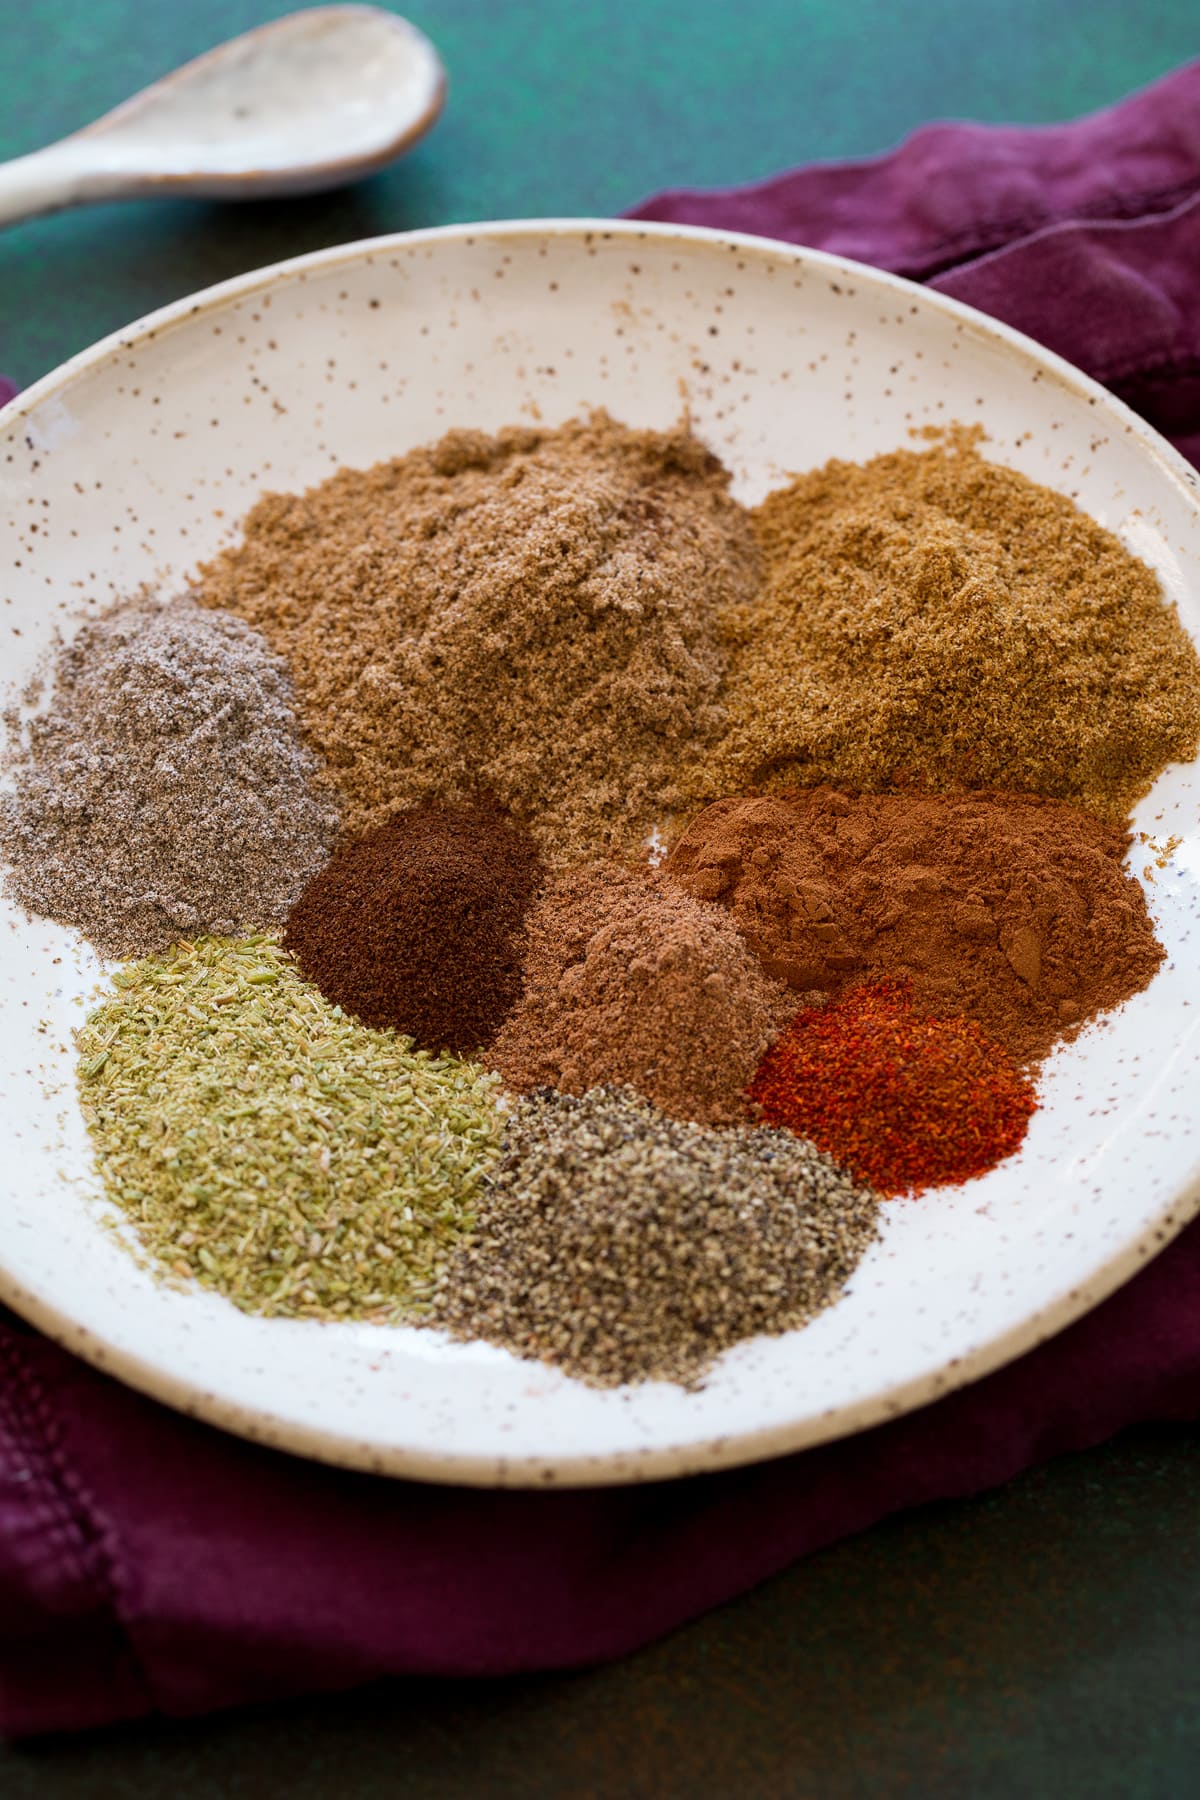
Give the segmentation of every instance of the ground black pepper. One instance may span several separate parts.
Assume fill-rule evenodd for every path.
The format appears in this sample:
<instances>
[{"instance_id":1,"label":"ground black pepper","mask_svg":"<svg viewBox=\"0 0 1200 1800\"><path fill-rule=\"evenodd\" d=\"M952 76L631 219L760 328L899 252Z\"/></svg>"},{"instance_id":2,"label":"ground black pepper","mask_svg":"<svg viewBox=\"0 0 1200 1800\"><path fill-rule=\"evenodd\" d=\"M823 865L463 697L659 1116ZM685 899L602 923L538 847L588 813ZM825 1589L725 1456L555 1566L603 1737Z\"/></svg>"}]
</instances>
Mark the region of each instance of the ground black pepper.
<instances>
[{"instance_id":1,"label":"ground black pepper","mask_svg":"<svg viewBox=\"0 0 1200 1800\"><path fill-rule=\"evenodd\" d=\"M499 1163L484 1180L474 1236L459 1247L439 1278L428 1318L462 1340L482 1337L527 1358L538 1358L598 1387L658 1378L694 1388L719 1353L744 1338L796 1329L840 1297L846 1280L878 1233L876 1196L802 1138L764 1127L709 1128L668 1119L630 1090L596 1088L579 1098L548 1091L521 1102L507 1127Z\"/></svg>"}]
</instances>

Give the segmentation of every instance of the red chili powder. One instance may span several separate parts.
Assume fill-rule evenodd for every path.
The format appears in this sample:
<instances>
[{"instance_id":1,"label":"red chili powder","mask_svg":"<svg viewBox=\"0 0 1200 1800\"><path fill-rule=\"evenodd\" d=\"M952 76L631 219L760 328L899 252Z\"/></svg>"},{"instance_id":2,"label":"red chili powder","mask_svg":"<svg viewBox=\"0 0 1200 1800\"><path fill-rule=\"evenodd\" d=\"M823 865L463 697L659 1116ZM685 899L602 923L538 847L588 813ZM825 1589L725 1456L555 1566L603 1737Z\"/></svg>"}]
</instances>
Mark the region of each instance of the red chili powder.
<instances>
[{"instance_id":1,"label":"red chili powder","mask_svg":"<svg viewBox=\"0 0 1200 1800\"><path fill-rule=\"evenodd\" d=\"M913 1011L910 982L891 981L854 987L829 1004L802 1008L762 1059L749 1091L766 1122L805 1136L885 1197L909 1196L934 1185L956 1185L985 1172L1020 1147L1037 1101L1034 1087L1009 1054L975 1022L961 1017L933 1017Z\"/></svg>"}]
</instances>

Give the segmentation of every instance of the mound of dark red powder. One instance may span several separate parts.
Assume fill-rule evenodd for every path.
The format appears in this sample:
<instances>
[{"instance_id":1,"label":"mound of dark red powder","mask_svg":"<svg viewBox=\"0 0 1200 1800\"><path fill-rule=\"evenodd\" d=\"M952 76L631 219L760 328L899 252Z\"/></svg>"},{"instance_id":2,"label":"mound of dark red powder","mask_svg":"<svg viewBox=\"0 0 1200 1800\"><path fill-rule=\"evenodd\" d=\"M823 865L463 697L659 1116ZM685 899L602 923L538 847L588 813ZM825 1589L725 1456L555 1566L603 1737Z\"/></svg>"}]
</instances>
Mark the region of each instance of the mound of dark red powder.
<instances>
[{"instance_id":1,"label":"mound of dark red powder","mask_svg":"<svg viewBox=\"0 0 1200 1800\"><path fill-rule=\"evenodd\" d=\"M542 877L539 856L533 841L501 813L485 805L457 808L428 804L404 812L368 835L340 842L326 866L308 884L288 918L283 945L294 954L304 975L329 999L371 1027L398 1029L426 1049L470 1054L488 1043L516 1000L521 982L522 923Z\"/></svg>"}]
</instances>

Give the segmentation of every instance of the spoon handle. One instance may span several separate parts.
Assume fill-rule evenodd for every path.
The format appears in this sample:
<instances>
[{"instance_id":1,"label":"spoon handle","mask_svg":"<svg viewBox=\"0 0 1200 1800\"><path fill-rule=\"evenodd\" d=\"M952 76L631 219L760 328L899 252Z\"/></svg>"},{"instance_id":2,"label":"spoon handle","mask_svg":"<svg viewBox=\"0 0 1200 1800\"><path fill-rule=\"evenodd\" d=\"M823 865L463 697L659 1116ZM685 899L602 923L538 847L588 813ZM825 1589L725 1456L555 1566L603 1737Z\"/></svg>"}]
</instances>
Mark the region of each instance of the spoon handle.
<instances>
[{"instance_id":1,"label":"spoon handle","mask_svg":"<svg viewBox=\"0 0 1200 1800\"><path fill-rule=\"evenodd\" d=\"M103 167L70 139L64 139L37 152L0 164L0 227L31 217L61 210L80 203L119 198L137 191L141 184L127 172Z\"/></svg>"},{"instance_id":2,"label":"spoon handle","mask_svg":"<svg viewBox=\"0 0 1200 1800\"><path fill-rule=\"evenodd\" d=\"M69 207L82 197L80 172L72 160L61 155L59 146L55 146L0 164L0 226L23 219Z\"/></svg>"}]
</instances>

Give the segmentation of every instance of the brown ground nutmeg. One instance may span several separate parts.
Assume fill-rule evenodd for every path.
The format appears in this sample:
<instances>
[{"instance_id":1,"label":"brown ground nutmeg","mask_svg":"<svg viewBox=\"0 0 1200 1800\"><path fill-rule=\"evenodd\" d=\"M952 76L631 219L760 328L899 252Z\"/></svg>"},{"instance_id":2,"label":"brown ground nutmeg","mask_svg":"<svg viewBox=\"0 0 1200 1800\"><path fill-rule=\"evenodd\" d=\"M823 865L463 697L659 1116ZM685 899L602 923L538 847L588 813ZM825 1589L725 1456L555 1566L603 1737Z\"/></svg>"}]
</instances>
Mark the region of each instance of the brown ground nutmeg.
<instances>
[{"instance_id":1,"label":"brown ground nutmeg","mask_svg":"<svg viewBox=\"0 0 1200 1800\"><path fill-rule=\"evenodd\" d=\"M284 944L323 995L369 1026L397 1029L428 1050L468 1053L488 1043L520 991L521 923L542 876L538 850L528 835L487 803L457 808L428 804L404 811L374 832L341 841L326 867L310 881L288 918Z\"/></svg>"},{"instance_id":2,"label":"brown ground nutmeg","mask_svg":"<svg viewBox=\"0 0 1200 1800\"><path fill-rule=\"evenodd\" d=\"M652 871L599 863L559 876L529 917L524 992L485 1058L512 1087L527 1091L549 1086L578 1095L599 1084L630 1085L673 1117L705 1124L734 1123L749 1115L744 1093L764 1050L796 1008L785 986L766 975L723 910L692 898Z\"/></svg>"}]
</instances>

